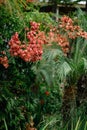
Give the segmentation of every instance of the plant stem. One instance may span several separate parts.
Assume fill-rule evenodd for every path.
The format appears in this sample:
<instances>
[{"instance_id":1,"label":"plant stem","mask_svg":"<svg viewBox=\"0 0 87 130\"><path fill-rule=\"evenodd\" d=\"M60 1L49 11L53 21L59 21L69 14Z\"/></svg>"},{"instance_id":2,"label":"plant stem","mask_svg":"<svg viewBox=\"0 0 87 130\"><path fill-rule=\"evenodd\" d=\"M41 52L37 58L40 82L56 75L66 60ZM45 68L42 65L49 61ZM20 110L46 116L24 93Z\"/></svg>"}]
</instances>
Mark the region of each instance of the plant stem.
<instances>
[{"instance_id":1,"label":"plant stem","mask_svg":"<svg viewBox=\"0 0 87 130\"><path fill-rule=\"evenodd\" d=\"M7 124L5 118L3 118L5 129L6 130L8 130Z\"/></svg>"}]
</instances>

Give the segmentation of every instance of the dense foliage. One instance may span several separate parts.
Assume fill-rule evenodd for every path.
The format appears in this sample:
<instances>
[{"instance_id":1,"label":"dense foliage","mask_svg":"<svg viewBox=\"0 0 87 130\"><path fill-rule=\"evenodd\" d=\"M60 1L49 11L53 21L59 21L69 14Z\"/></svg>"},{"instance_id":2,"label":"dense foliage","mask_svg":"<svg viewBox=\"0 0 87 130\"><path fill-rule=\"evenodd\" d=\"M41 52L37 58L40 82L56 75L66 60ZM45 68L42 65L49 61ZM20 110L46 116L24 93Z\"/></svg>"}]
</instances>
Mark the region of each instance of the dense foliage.
<instances>
[{"instance_id":1,"label":"dense foliage","mask_svg":"<svg viewBox=\"0 0 87 130\"><path fill-rule=\"evenodd\" d=\"M45 130L50 129L61 130L65 129L70 130L87 130L87 115L86 111L87 107L87 75L87 51L86 53L87 45L87 34L85 26L86 26L86 13L83 21L81 22L81 14L81 10L78 10L80 14L76 13L73 15L73 19L65 15L59 17L58 21L55 22L49 14L45 13L41 13L33 9L28 12L22 12L22 17L17 13L13 10L12 16L5 6L0 6L0 20L1 18L0 27L0 93L1 91L0 100L0 130L8 130L12 129L17 130L30 130L35 129ZM24 10L24 6L21 6L21 9ZM85 22L85 24L80 24Z\"/></svg>"}]
</instances>

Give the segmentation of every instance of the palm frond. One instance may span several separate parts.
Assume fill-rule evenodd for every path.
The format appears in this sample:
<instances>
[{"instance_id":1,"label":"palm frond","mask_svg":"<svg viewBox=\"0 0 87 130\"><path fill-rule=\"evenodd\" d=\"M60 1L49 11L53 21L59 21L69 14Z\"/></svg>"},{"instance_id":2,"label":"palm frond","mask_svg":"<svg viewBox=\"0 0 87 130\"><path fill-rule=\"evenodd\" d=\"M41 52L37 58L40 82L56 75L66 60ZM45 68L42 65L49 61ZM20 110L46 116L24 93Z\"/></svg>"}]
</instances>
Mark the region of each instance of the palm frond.
<instances>
[{"instance_id":1,"label":"palm frond","mask_svg":"<svg viewBox=\"0 0 87 130\"><path fill-rule=\"evenodd\" d=\"M43 59L47 60L45 59L47 59L48 63L49 62L53 60L59 60L57 59L61 56L62 57L64 55L62 51L58 48L48 48L50 49L46 49L43 55Z\"/></svg>"},{"instance_id":2,"label":"palm frond","mask_svg":"<svg viewBox=\"0 0 87 130\"><path fill-rule=\"evenodd\" d=\"M49 64L47 64L43 63L45 64L41 63L38 65L36 65L32 67L32 69L36 75L36 78L37 82L44 82L49 86L51 86L52 81L52 77L51 70Z\"/></svg>"},{"instance_id":3,"label":"palm frond","mask_svg":"<svg viewBox=\"0 0 87 130\"><path fill-rule=\"evenodd\" d=\"M58 61L58 58L61 53L61 57L63 55L61 50L57 49L49 49L45 50L45 51L43 55L42 60L38 63L34 64L36 65L32 67L32 68L34 72L37 76L37 80L40 81L41 81L41 79L45 81L43 82L46 82L48 86L53 86L54 83L56 78L55 77L56 73L55 75L56 71L55 67L56 69L56 63L55 65L56 62L54 61Z\"/></svg>"},{"instance_id":4,"label":"palm frond","mask_svg":"<svg viewBox=\"0 0 87 130\"><path fill-rule=\"evenodd\" d=\"M57 68L56 72L58 76L59 81L62 81L66 78L67 74L68 76L71 70L71 68L69 64L67 64L69 63L65 61L61 61L61 62L57 64Z\"/></svg>"}]
</instances>

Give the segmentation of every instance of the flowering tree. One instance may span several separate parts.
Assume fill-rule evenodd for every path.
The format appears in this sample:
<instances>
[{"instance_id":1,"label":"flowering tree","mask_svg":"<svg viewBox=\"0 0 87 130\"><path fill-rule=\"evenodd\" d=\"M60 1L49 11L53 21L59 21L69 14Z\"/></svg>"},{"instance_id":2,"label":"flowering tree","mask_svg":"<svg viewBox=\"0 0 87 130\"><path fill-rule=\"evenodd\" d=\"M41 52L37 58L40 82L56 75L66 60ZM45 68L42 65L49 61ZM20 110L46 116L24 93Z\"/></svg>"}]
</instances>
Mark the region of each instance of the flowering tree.
<instances>
[{"instance_id":1,"label":"flowering tree","mask_svg":"<svg viewBox=\"0 0 87 130\"><path fill-rule=\"evenodd\" d=\"M39 64L33 68L33 69L37 76L37 80L40 82L46 82L48 86L52 87L56 85L57 85L63 89L63 104L62 106L63 118L65 122L70 121L66 119L72 119L74 115L76 104L76 100L77 90L80 86L77 85L79 81L79 79L87 73L86 68L87 70L87 57L86 53L87 43L87 33L70 18L66 16L64 16L59 19L58 27L51 27L50 32L48 32L47 38L49 42L48 43L46 46L45 51L43 54L43 57ZM73 108L73 113L71 113L71 109ZM41 78L42 76L42 80Z\"/></svg>"}]
</instances>

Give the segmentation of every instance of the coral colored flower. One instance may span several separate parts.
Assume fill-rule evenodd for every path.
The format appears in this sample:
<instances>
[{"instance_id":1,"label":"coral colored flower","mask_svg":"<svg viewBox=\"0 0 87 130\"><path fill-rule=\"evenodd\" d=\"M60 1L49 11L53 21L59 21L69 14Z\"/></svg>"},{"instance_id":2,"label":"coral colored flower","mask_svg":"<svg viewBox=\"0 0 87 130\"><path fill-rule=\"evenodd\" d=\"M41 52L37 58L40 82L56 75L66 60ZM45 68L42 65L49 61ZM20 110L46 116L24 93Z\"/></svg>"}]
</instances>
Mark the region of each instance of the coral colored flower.
<instances>
[{"instance_id":1,"label":"coral colored flower","mask_svg":"<svg viewBox=\"0 0 87 130\"><path fill-rule=\"evenodd\" d=\"M5 55L4 57L0 57L0 64L1 64L6 68L8 68L9 64L8 63L8 59Z\"/></svg>"},{"instance_id":2,"label":"coral colored flower","mask_svg":"<svg viewBox=\"0 0 87 130\"><path fill-rule=\"evenodd\" d=\"M27 30L26 36L27 42L24 42L26 43L20 41L19 36L20 35L16 32L12 37L8 44L9 44L10 49L9 50L11 55L14 56L20 57L22 59L26 62L31 62L29 61L33 62L37 62L35 61L40 60L42 59L43 49L43 44L46 44L47 43L46 38L46 36L44 32L39 29L40 24L35 22L30 22L31 28L30 26L30 30Z\"/></svg>"},{"instance_id":3,"label":"coral colored flower","mask_svg":"<svg viewBox=\"0 0 87 130\"><path fill-rule=\"evenodd\" d=\"M18 33L15 33L12 37L10 41L9 40L10 54L13 56L17 56L24 60L26 62L35 62L42 59L43 49L43 45L51 46L54 43L56 43L56 45L60 46L62 51L63 51L66 57L70 50L70 39L73 40L77 38L78 37L82 37L86 39L87 39L87 32L83 31L80 27L76 25L72 19L67 16L63 16L59 21L59 23L57 27L52 26L50 27L50 31L46 33L45 31L41 31L40 28L40 23L37 23L33 21L30 22L30 28L25 28L26 32L26 36L27 42L24 42L26 43L20 41Z\"/></svg>"},{"instance_id":4,"label":"coral colored flower","mask_svg":"<svg viewBox=\"0 0 87 130\"><path fill-rule=\"evenodd\" d=\"M50 92L49 91L45 91L45 95L48 96L49 96Z\"/></svg>"},{"instance_id":5,"label":"coral colored flower","mask_svg":"<svg viewBox=\"0 0 87 130\"><path fill-rule=\"evenodd\" d=\"M2 55L6 55L6 52L5 51L1 51L1 53Z\"/></svg>"}]
</instances>

